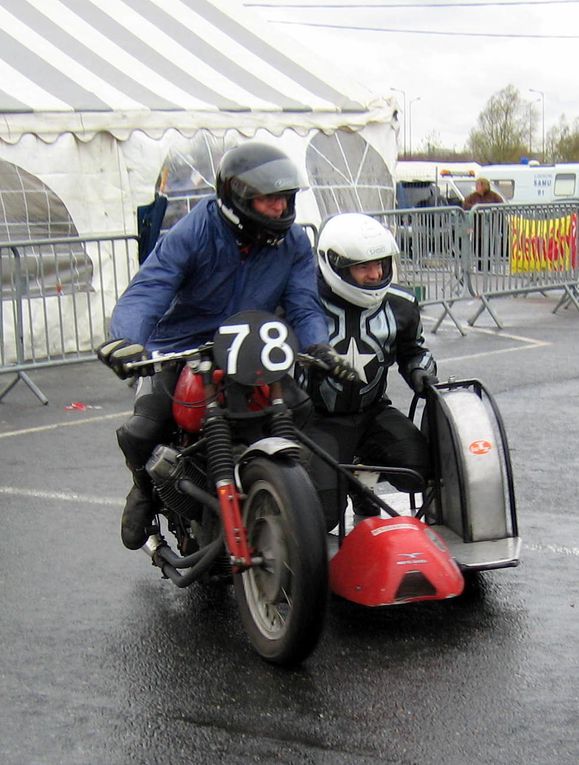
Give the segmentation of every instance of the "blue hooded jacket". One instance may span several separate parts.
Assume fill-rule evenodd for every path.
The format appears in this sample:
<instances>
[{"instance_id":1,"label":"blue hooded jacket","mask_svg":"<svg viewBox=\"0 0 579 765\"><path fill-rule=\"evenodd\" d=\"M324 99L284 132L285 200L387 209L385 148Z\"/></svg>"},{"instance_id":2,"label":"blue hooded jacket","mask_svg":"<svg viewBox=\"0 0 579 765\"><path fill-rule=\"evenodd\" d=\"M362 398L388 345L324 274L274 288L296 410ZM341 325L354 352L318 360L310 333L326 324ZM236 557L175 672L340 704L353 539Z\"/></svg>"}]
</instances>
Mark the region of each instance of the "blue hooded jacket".
<instances>
[{"instance_id":1,"label":"blue hooded jacket","mask_svg":"<svg viewBox=\"0 0 579 765\"><path fill-rule=\"evenodd\" d=\"M314 259L308 237L300 226L294 224L280 245L254 248L247 255L241 251L232 230L220 215L215 197L201 201L159 241L119 300L113 312L110 330L113 339L123 338L142 344L147 350L178 351L195 347L212 339L216 330L228 317L242 310L261 310L274 313L279 306L284 310L285 319L295 331L302 351L314 344L328 342L327 324L317 291Z\"/></svg>"}]
</instances>

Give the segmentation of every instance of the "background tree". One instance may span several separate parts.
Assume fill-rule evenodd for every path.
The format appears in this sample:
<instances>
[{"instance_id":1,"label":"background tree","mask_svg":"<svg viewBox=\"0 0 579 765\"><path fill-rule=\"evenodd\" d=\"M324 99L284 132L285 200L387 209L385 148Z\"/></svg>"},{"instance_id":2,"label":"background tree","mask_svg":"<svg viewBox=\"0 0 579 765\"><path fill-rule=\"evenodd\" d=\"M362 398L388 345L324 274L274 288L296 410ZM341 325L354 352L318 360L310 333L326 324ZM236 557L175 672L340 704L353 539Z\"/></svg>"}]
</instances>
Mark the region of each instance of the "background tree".
<instances>
[{"instance_id":1,"label":"background tree","mask_svg":"<svg viewBox=\"0 0 579 765\"><path fill-rule=\"evenodd\" d=\"M579 162L579 118L575 119L571 127L568 123L564 114L562 115L558 124L552 127L548 132L546 140L547 150L547 156L550 162Z\"/></svg>"},{"instance_id":2,"label":"background tree","mask_svg":"<svg viewBox=\"0 0 579 765\"><path fill-rule=\"evenodd\" d=\"M521 157L527 153L528 149L529 123L529 103L522 99L518 90L513 85L509 85L500 91L492 95L482 112L479 114L477 127L471 130L467 144L475 160L484 164L497 163L508 163L519 162Z\"/></svg>"}]
</instances>

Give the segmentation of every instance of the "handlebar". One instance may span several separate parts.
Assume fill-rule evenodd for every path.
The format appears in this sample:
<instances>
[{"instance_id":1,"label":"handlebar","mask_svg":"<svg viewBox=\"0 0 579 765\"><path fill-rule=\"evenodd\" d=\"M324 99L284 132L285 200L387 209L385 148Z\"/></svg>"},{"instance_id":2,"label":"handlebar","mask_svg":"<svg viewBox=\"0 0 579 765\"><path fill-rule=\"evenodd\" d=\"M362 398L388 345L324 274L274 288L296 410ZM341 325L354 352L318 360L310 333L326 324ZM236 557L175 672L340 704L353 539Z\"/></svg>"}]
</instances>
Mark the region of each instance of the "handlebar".
<instances>
[{"instance_id":1,"label":"handlebar","mask_svg":"<svg viewBox=\"0 0 579 765\"><path fill-rule=\"evenodd\" d=\"M213 342L209 342L196 348L188 349L181 351L165 353L157 353L149 358L138 361L130 362L126 362L124 366L128 372L132 372L138 374L139 370L144 370L156 365L161 365L178 361L189 361L202 356L213 349ZM296 361L305 366L312 366L324 371L329 371L329 366L322 361L306 353L296 353Z\"/></svg>"},{"instance_id":2,"label":"handlebar","mask_svg":"<svg viewBox=\"0 0 579 765\"><path fill-rule=\"evenodd\" d=\"M162 365L166 363L178 361L187 361L197 357L201 356L213 348L213 342L209 342L196 348L188 349L181 351L165 353L156 352L149 358L138 361L130 362L123 364L128 372L132 371L137 372L141 369L145 369L151 366L158 365Z\"/></svg>"}]
</instances>

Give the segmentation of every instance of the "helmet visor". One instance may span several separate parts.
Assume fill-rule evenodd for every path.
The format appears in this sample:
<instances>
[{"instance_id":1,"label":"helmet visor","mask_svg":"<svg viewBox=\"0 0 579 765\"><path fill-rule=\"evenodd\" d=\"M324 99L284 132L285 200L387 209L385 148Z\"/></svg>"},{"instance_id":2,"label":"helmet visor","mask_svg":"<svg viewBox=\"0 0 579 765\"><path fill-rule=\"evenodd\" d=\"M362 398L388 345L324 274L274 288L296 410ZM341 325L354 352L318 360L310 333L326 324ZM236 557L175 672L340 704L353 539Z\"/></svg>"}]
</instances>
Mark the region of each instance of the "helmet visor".
<instances>
[{"instance_id":1,"label":"helmet visor","mask_svg":"<svg viewBox=\"0 0 579 765\"><path fill-rule=\"evenodd\" d=\"M391 255L383 258L371 261L355 262L350 262L348 266L344 266L337 271L341 278L348 283L364 289L381 289L389 285L392 280L393 272L392 259ZM350 269L355 266L364 266L372 263L376 263L380 264L382 271L381 277L379 281L374 283L367 283L361 284L358 280L354 278Z\"/></svg>"},{"instance_id":2,"label":"helmet visor","mask_svg":"<svg viewBox=\"0 0 579 765\"><path fill-rule=\"evenodd\" d=\"M240 198L248 200L258 196L274 194L281 194L294 191L305 187L294 164L287 158L273 160L247 171L232 179L231 183L232 189Z\"/></svg>"}]
</instances>

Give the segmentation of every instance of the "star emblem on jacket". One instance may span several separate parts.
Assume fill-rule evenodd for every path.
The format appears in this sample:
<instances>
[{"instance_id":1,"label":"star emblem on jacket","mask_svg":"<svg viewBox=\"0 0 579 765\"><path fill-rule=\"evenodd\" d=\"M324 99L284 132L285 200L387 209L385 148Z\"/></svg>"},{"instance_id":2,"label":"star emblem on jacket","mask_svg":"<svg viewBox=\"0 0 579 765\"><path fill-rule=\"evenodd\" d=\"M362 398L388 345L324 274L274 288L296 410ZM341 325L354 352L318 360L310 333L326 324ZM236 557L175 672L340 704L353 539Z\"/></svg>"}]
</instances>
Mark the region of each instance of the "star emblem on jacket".
<instances>
[{"instance_id":1,"label":"star emblem on jacket","mask_svg":"<svg viewBox=\"0 0 579 765\"><path fill-rule=\"evenodd\" d=\"M362 382L367 383L368 381L365 370L365 367L375 358L375 354L371 353L369 354L361 353L356 342L355 338L351 337L347 351L343 356L357 372Z\"/></svg>"}]
</instances>

